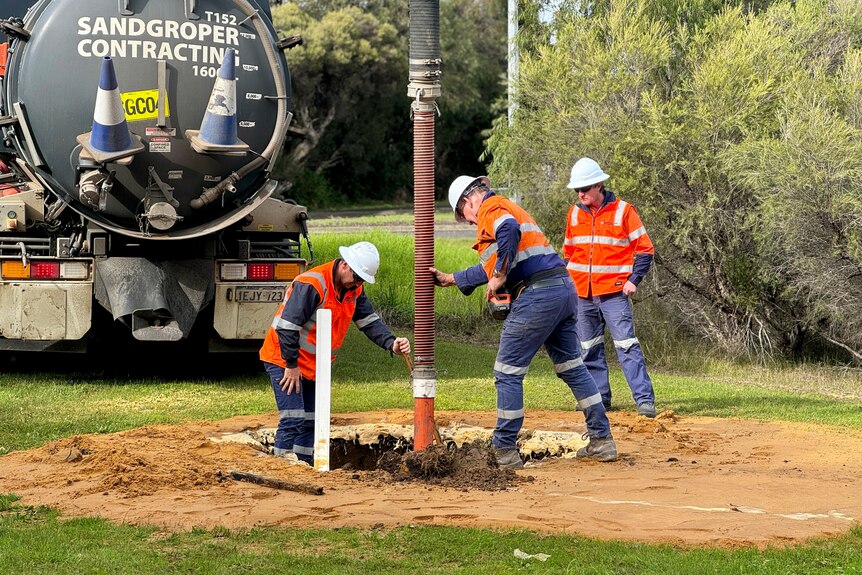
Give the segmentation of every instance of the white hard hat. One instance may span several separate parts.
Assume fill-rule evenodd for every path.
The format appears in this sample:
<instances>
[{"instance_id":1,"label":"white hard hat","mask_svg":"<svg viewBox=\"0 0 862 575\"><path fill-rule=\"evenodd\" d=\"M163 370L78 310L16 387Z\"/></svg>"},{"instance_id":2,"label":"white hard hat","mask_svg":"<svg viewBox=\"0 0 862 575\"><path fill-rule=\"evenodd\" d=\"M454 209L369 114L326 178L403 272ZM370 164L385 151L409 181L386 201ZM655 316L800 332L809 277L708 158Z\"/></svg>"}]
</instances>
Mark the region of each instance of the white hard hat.
<instances>
[{"instance_id":1,"label":"white hard hat","mask_svg":"<svg viewBox=\"0 0 862 575\"><path fill-rule=\"evenodd\" d=\"M576 162L572 168L570 180L566 187L573 189L584 188L607 180L610 176L602 171L598 163L592 159L587 157L583 157Z\"/></svg>"},{"instance_id":2,"label":"white hard hat","mask_svg":"<svg viewBox=\"0 0 862 575\"><path fill-rule=\"evenodd\" d=\"M476 185L480 184L484 185L490 189L490 181L486 176L474 177L473 176L461 175L454 180L451 184L448 192L449 202L455 214L456 220L463 223L465 220L457 215L457 205L462 196Z\"/></svg>"},{"instance_id":3,"label":"white hard hat","mask_svg":"<svg viewBox=\"0 0 862 575\"><path fill-rule=\"evenodd\" d=\"M380 261L378 250L372 243L366 241L362 241L349 246L340 246L339 251L342 257L353 271L367 282L371 284L375 283L375 275L379 267Z\"/></svg>"}]
</instances>

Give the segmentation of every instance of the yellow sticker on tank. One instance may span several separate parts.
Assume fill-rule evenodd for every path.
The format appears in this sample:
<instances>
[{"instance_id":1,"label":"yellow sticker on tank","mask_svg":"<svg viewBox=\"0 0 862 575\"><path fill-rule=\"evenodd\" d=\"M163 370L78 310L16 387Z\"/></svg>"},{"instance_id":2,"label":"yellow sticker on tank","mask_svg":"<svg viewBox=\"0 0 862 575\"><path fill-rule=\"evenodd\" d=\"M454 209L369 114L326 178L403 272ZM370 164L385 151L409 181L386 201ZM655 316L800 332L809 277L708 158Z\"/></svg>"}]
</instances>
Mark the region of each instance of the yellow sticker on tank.
<instances>
[{"instance_id":1,"label":"yellow sticker on tank","mask_svg":"<svg viewBox=\"0 0 862 575\"><path fill-rule=\"evenodd\" d=\"M130 122L153 119L158 117L158 100L159 94L157 89L132 92L122 93L121 98L125 114L126 120ZM167 98L165 104L165 117L170 116L170 112Z\"/></svg>"}]
</instances>

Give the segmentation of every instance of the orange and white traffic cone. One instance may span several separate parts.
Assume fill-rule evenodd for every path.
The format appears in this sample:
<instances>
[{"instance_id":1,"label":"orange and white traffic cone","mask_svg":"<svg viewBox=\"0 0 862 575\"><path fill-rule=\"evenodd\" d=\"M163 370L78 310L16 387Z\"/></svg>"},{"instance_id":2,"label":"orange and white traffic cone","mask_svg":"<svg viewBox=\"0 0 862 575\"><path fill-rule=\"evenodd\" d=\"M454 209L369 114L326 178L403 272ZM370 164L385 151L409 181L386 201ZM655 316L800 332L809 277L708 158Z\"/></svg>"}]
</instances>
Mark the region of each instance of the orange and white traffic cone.
<instances>
[{"instance_id":1,"label":"orange and white traffic cone","mask_svg":"<svg viewBox=\"0 0 862 575\"><path fill-rule=\"evenodd\" d=\"M141 138L131 133L127 124L112 59L108 57L103 57L91 131L78 136L77 140L84 148L83 156L89 155L94 160L101 163L114 162L140 152L144 149Z\"/></svg>"},{"instance_id":2,"label":"orange and white traffic cone","mask_svg":"<svg viewBox=\"0 0 862 575\"><path fill-rule=\"evenodd\" d=\"M185 133L194 150L201 154L213 153L235 155L244 155L250 147L237 137L236 90L235 67L235 51L232 47L225 51L224 58L219 70L200 129L201 130L187 130Z\"/></svg>"}]
</instances>

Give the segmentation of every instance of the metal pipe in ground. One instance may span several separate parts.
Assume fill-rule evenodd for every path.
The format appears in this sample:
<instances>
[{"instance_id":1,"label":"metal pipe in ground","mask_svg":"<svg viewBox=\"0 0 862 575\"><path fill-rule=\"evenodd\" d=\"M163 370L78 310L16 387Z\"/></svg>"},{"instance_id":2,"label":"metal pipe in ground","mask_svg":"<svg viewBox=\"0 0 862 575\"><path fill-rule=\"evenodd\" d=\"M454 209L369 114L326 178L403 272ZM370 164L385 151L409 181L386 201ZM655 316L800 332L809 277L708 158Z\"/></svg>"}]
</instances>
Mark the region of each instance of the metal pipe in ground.
<instances>
[{"instance_id":1,"label":"metal pipe in ground","mask_svg":"<svg viewBox=\"0 0 862 575\"><path fill-rule=\"evenodd\" d=\"M409 0L410 26L408 95L412 101L411 107L414 129L414 339L415 366L413 371L414 413L414 450L422 450L433 443L436 426L434 420L434 399L436 395L436 378L434 344L434 282L428 269L434 265L434 191L435 187L434 144L435 112L437 113L436 99L441 93L440 83L441 67L439 32L439 0Z\"/></svg>"}]
</instances>

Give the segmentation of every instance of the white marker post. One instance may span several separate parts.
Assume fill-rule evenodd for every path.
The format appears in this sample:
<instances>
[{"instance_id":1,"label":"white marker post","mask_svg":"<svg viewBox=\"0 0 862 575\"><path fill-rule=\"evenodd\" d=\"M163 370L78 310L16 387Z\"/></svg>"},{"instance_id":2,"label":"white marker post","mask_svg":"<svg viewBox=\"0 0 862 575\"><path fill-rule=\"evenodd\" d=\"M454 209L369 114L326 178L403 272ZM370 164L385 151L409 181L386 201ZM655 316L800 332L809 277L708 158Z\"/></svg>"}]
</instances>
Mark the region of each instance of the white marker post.
<instances>
[{"instance_id":1,"label":"white marker post","mask_svg":"<svg viewBox=\"0 0 862 575\"><path fill-rule=\"evenodd\" d=\"M331 328L332 317L331 310L321 308L316 313L317 336L316 347L316 360L315 419L314 467L317 471L325 472L330 470L330 432L331 390L331 351L332 345Z\"/></svg>"}]
</instances>

